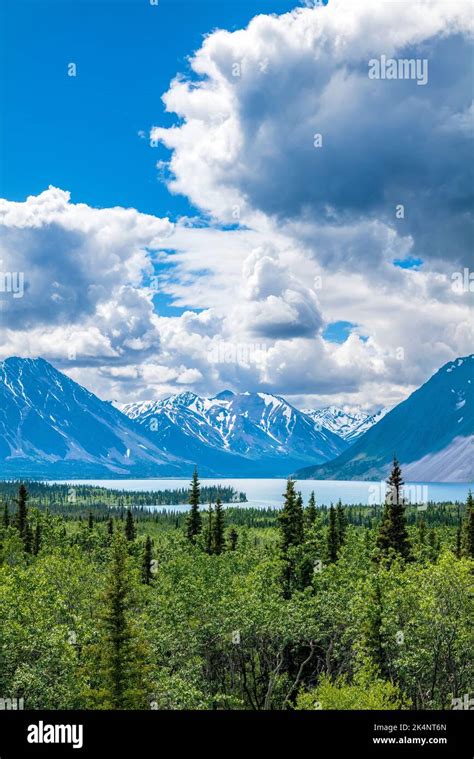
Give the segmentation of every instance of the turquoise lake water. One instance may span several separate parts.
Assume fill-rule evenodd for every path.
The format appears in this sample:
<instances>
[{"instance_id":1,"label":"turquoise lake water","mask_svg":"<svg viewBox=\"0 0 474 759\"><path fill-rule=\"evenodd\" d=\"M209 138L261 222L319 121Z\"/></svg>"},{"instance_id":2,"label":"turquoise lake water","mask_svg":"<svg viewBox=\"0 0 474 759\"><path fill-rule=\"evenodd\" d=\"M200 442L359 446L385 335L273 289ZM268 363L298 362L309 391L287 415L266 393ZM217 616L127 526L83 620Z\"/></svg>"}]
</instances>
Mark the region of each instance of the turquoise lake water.
<instances>
[{"instance_id":1,"label":"turquoise lake water","mask_svg":"<svg viewBox=\"0 0 474 759\"><path fill-rule=\"evenodd\" d=\"M302 480L297 482L296 489L302 493L305 503L314 489L318 505L327 505L340 499L345 504L368 504L383 503L385 492L385 482L311 480ZM231 486L238 492L246 492L248 502L244 505L260 507L280 506L286 485L286 479L204 478L200 480L202 485L220 485ZM423 504L429 501L439 502L446 501L465 501L470 486L469 483L406 483L404 495L409 503ZM119 479L101 480L70 480L70 484L86 484L128 491L145 491L171 489L187 487L189 479L169 479L138 479L123 480ZM187 505L180 505L175 508L186 509Z\"/></svg>"}]
</instances>

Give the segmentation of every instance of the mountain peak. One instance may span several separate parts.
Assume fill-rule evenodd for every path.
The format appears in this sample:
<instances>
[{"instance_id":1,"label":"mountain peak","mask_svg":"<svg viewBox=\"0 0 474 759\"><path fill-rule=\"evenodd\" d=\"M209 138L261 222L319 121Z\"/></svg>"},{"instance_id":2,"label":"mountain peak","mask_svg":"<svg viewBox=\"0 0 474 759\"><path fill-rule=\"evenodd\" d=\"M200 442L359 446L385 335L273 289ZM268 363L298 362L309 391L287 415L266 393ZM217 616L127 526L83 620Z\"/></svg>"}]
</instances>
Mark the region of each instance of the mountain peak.
<instances>
[{"instance_id":1,"label":"mountain peak","mask_svg":"<svg viewBox=\"0 0 474 759\"><path fill-rule=\"evenodd\" d=\"M301 470L296 475L301 478L348 479L379 479L387 475L394 452L400 462L406 479L413 481L462 482L471 481L473 476L472 444L474 440L474 407L472 389L474 375L473 354L447 363L405 400L385 415L339 457L328 463Z\"/></svg>"},{"instance_id":2,"label":"mountain peak","mask_svg":"<svg viewBox=\"0 0 474 759\"><path fill-rule=\"evenodd\" d=\"M196 394L190 391L183 391L183 392L173 395L167 398L163 402L168 404L171 403L177 404L183 406L188 406L194 403L198 398Z\"/></svg>"},{"instance_id":3,"label":"mountain peak","mask_svg":"<svg viewBox=\"0 0 474 759\"><path fill-rule=\"evenodd\" d=\"M16 366L20 365L29 366L45 366L43 365L52 366L44 358L40 357L29 358L29 357L12 356L3 360L1 363L8 366Z\"/></svg>"},{"instance_id":4,"label":"mountain peak","mask_svg":"<svg viewBox=\"0 0 474 759\"><path fill-rule=\"evenodd\" d=\"M95 473L124 476L133 472L156 475L161 471L178 474L183 470L181 462L143 436L143 431L112 405L101 400L42 358L23 358L14 356L0 363L0 462L3 472L9 475L36 476L78 476Z\"/></svg>"},{"instance_id":5,"label":"mountain peak","mask_svg":"<svg viewBox=\"0 0 474 759\"><path fill-rule=\"evenodd\" d=\"M236 395L230 390L227 389L222 391L216 395L214 397L212 400L229 400L231 399Z\"/></svg>"},{"instance_id":6,"label":"mountain peak","mask_svg":"<svg viewBox=\"0 0 474 759\"><path fill-rule=\"evenodd\" d=\"M474 360L474 353L466 356L457 358L452 361L446 363L439 371L440 373L444 372L446 373L450 373L460 367L464 365L470 360Z\"/></svg>"}]
</instances>

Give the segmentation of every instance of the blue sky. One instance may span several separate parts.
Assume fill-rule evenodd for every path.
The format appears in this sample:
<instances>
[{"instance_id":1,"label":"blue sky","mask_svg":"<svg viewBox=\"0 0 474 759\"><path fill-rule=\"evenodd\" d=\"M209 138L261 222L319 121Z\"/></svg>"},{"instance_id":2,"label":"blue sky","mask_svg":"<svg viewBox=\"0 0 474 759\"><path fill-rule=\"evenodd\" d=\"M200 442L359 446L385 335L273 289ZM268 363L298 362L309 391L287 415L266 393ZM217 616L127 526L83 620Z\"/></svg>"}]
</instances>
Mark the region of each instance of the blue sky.
<instances>
[{"instance_id":1,"label":"blue sky","mask_svg":"<svg viewBox=\"0 0 474 759\"><path fill-rule=\"evenodd\" d=\"M468 0L397 0L335 0L318 7L295 0L200 1L160 0L157 7L144 0L1 0L0 95L3 116L0 138L0 274L24 276L24 298L0 291L0 359L9 355L42 356L102 397L125 401L155 399L184 389L212 396L223 389L274 392L302 406L360 405L370 410L398 403L448 361L469 353L474 337L469 305L473 247L472 146L473 138L471 8ZM422 60L427 77L373 78L371 61L382 58ZM70 63L77 66L77 77L67 76Z\"/></svg>"},{"instance_id":2,"label":"blue sky","mask_svg":"<svg viewBox=\"0 0 474 759\"><path fill-rule=\"evenodd\" d=\"M168 157L164 147L150 148L149 140L138 137L140 129L147 134L154 124L170 125L176 117L165 113L161 98L175 74L188 71L187 57L200 46L203 36L219 26L230 30L244 26L256 13L285 12L296 5L290 0L159 0L159 6L151 6L147 0L2 0L2 43L1 47L3 132L1 140L3 167L0 177L0 195L11 200L22 200L47 188L49 184L69 189L75 201L101 207L119 205L162 216L195 213L185 198L171 195L160 181L155 167L156 161ZM69 62L77 64L77 78L66 76Z\"/></svg>"}]
</instances>

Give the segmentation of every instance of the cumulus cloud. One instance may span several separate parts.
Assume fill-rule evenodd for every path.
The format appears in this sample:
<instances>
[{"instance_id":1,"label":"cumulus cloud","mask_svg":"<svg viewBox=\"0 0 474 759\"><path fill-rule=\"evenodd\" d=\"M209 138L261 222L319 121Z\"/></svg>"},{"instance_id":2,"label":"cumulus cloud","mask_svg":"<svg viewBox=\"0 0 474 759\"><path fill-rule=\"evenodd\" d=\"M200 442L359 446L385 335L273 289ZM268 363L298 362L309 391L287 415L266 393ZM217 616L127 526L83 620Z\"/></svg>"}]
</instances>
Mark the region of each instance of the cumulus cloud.
<instances>
[{"instance_id":1,"label":"cumulus cloud","mask_svg":"<svg viewBox=\"0 0 474 759\"><path fill-rule=\"evenodd\" d=\"M329 235L333 226L358 224L361 217L389 226L403 238L411 238L414 252L423 258L466 257L472 240L472 130L467 127L472 114L470 37L473 22L469 1L419 0L416 4L367 0L334 0L325 7L302 8L280 16L256 16L246 29L233 32L220 30L210 34L191 60L194 80L176 79L163 98L167 109L180 117L180 124L168 129L155 127L151 135L172 150L170 190L187 195L195 205L221 220L233 220L236 210L247 224L258 211L283 223L311 222L314 235ZM373 80L368 77L368 62L379 56L427 59L430 72L427 86L418 86L415 80ZM404 219L396 218L396 206L404 205ZM322 147L315 147L314 135L321 135Z\"/></svg>"},{"instance_id":2,"label":"cumulus cloud","mask_svg":"<svg viewBox=\"0 0 474 759\"><path fill-rule=\"evenodd\" d=\"M16 300L11 308L3 309L3 325L8 327L20 324L25 328L78 322L95 314L100 306L103 320L110 318L106 306L135 310L146 310L146 293L142 293L143 303L138 304L136 288L134 297L130 290L139 286L145 276L154 271L147 250L159 247L173 227L168 220L140 214L137 210L120 208L95 209L83 204L71 204L69 192L51 187L39 195L28 197L25 202L0 201L0 259L3 272L20 272L24 274L26 297Z\"/></svg>"},{"instance_id":3,"label":"cumulus cloud","mask_svg":"<svg viewBox=\"0 0 474 759\"><path fill-rule=\"evenodd\" d=\"M20 272L24 278L24 297L14 298L6 288L1 297L2 353L8 353L23 343L21 350L66 359L71 352L77 354L77 360L96 363L105 360L125 362L159 348L159 338L151 291L142 283L154 273L150 252L159 248L172 230L172 225L168 220L142 214L133 209L116 208L96 209L83 204L72 203L68 192L52 187L38 195L29 197L24 202L0 201L0 267L3 273Z\"/></svg>"},{"instance_id":4,"label":"cumulus cloud","mask_svg":"<svg viewBox=\"0 0 474 759\"><path fill-rule=\"evenodd\" d=\"M103 397L124 401L159 397L183 388L210 395L227 387L240 391L264 390L291 397L302 406L328 404L391 405L404 398L444 362L470 351L474 335L467 292L452 289L452 273L466 265L472 239L470 156L473 114L470 87L471 10L468 1L420 0L413 4L375 0L332 0L327 6L253 18L246 30L211 32L191 59L191 79L178 75L163 98L167 110L179 118L172 128L155 127L150 136L169 148L170 191L184 194L203 214L199 220L181 219L175 224L125 208L96 209L72 203L67 192L53 188L20 204L0 200L0 270L25 272L25 296L21 299L1 298L2 354L44 355ZM373 80L368 77L369 60L382 56L427 59L429 75L426 86L411 80ZM341 344L324 339L326 326L342 321L355 325ZM393 264L410 258L423 260L417 267L404 269ZM161 313L159 295L181 310ZM76 349L77 360L67 362L69 347Z\"/></svg>"},{"instance_id":5,"label":"cumulus cloud","mask_svg":"<svg viewBox=\"0 0 474 759\"><path fill-rule=\"evenodd\" d=\"M251 332L258 336L273 338L282 338L315 335L322 326L322 318L320 314L316 293L291 274L281 261L277 249L268 245L255 249L243 263L244 292L248 305L244 316Z\"/></svg>"}]
</instances>

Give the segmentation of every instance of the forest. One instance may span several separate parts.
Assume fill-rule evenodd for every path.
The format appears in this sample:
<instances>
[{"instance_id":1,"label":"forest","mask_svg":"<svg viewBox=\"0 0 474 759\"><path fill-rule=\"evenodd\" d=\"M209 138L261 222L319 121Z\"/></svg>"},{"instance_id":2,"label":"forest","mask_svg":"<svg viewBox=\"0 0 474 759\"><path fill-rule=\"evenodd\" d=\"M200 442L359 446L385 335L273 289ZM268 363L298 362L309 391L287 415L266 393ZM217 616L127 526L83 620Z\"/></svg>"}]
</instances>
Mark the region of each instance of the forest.
<instances>
[{"instance_id":1,"label":"forest","mask_svg":"<svg viewBox=\"0 0 474 759\"><path fill-rule=\"evenodd\" d=\"M452 709L473 691L473 638L474 502L470 493L465 504L430 504L425 509L404 503L402 470L394 459L384 506L318 506L316 492L305 504L294 480L288 480L280 509L259 509L236 505L223 508L224 489L201 491L197 470L186 493L189 511L150 510L126 494L78 491L77 501L68 500L66 491L31 482L2 484L0 523L0 697L23 699L25 709L223 710L263 710Z\"/></svg>"}]
</instances>

